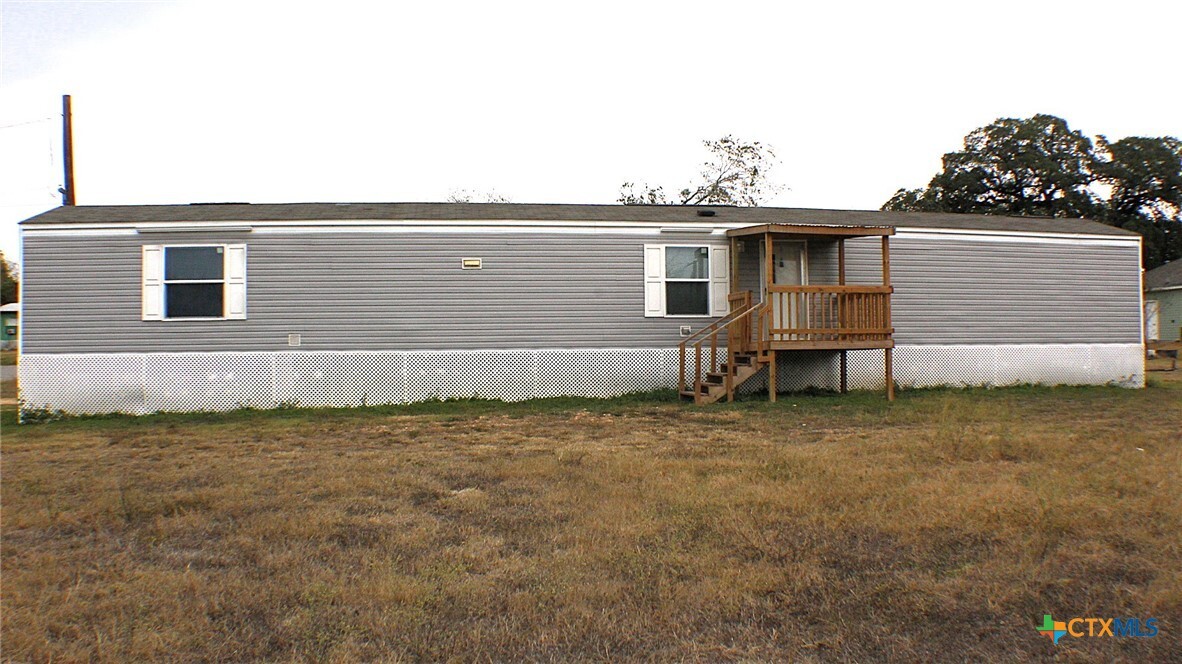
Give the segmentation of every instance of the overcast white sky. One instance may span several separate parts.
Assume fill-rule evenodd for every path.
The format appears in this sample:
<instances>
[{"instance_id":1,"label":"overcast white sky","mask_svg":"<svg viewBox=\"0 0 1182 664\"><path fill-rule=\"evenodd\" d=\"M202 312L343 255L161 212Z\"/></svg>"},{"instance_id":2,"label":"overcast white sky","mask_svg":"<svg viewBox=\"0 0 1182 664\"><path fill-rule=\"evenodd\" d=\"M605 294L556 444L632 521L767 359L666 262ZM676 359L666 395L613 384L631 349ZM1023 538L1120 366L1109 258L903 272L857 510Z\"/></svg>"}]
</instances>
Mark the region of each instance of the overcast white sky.
<instances>
[{"instance_id":1,"label":"overcast white sky","mask_svg":"<svg viewBox=\"0 0 1182 664\"><path fill-rule=\"evenodd\" d=\"M782 161L773 178L789 188L770 203L778 206L876 209L900 186L923 186L966 133L999 117L1052 113L1091 135L1182 135L1182 94L1177 80L1182 2L992 1L988 3L944 2L431 2L263 1L71 2L0 0L0 250L18 257L17 221L58 205L61 178L60 95L73 94L78 204L444 200L453 190L496 191L518 202L614 203L622 181L646 179L669 189L687 184L705 155L699 143L728 133L774 145Z\"/></svg>"}]
</instances>

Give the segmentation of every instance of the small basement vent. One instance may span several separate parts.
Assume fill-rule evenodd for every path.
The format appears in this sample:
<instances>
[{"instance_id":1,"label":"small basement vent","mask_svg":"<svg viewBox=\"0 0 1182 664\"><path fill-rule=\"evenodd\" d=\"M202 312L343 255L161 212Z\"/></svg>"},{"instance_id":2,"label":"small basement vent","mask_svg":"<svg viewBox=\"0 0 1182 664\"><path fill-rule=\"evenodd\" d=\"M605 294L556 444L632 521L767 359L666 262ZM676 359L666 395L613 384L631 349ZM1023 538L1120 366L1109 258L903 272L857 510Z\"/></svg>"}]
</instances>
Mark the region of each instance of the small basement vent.
<instances>
[{"instance_id":1,"label":"small basement vent","mask_svg":"<svg viewBox=\"0 0 1182 664\"><path fill-rule=\"evenodd\" d=\"M291 347L299 347L301 344L301 334L297 333L292 333L287 336L288 346Z\"/></svg>"}]
</instances>

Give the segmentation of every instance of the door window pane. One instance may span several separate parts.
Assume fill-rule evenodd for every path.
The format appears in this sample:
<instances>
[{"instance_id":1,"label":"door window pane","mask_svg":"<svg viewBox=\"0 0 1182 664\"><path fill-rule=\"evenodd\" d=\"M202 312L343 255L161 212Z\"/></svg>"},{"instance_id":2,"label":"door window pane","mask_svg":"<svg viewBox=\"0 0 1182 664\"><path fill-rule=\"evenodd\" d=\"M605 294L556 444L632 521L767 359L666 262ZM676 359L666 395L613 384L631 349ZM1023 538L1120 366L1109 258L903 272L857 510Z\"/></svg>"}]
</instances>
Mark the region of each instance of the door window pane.
<instances>
[{"instance_id":1,"label":"door window pane","mask_svg":"<svg viewBox=\"0 0 1182 664\"><path fill-rule=\"evenodd\" d=\"M165 280L219 280L223 278L223 249L219 247L167 247L165 251Z\"/></svg>"},{"instance_id":2,"label":"door window pane","mask_svg":"<svg viewBox=\"0 0 1182 664\"><path fill-rule=\"evenodd\" d=\"M709 279L709 256L707 247L666 247L665 251L666 263L666 279Z\"/></svg>"},{"instance_id":3,"label":"door window pane","mask_svg":"<svg viewBox=\"0 0 1182 664\"><path fill-rule=\"evenodd\" d=\"M166 318L222 317L224 313L223 304L223 283L175 283L166 285Z\"/></svg>"},{"instance_id":4,"label":"door window pane","mask_svg":"<svg viewBox=\"0 0 1182 664\"><path fill-rule=\"evenodd\" d=\"M708 294L709 286L707 282L666 282L666 314L671 315L707 315L709 311Z\"/></svg>"}]
</instances>

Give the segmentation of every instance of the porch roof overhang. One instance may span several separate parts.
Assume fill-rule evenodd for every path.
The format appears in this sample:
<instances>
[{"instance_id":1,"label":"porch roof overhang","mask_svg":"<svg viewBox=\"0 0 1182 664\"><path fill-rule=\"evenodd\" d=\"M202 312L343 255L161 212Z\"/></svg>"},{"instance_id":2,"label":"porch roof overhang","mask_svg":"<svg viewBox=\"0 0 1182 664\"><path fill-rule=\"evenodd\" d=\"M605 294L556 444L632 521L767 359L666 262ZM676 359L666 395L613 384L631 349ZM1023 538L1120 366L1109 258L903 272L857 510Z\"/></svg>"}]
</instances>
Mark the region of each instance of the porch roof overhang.
<instances>
[{"instance_id":1,"label":"porch roof overhang","mask_svg":"<svg viewBox=\"0 0 1182 664\"><path fill-rule=\"evenodd\" d=\"M891 226L850 226L791 224L781 224L776 223L758 225L728 230L727 237L736 237L769 234L819 238L829 237L834 238L846 237L889 236L895 234L895 228Z\"/></svg>"}]
</instances>

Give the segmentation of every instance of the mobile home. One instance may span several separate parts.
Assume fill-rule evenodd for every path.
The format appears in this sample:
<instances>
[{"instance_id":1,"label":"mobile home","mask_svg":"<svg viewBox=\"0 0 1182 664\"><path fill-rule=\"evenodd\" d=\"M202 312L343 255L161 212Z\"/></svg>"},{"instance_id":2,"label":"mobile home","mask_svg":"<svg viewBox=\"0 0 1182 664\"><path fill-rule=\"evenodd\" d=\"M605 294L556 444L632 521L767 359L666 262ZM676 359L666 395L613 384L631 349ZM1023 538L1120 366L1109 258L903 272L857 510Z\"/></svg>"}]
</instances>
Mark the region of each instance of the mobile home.
<instances>
[{"instance_id":1,"label":"mobile home","mask_svg":"<svg viewBox=\"0 0 1182 664\"><path fill-rule=\"evenodd\" d=\"M1143 385L1144 371L1139 235L1090 221L923 213L686 206L468 204L201 204L197 205L61 207L23 222L21 397L25 406L79 413L214 410L240 407L343 406L476 397L513 400L566 395L601 397L671 387L703 403L774 385L775 392L815 387L834 390L946 385L1069 384Z\"/></svg>"}]
</instances>

